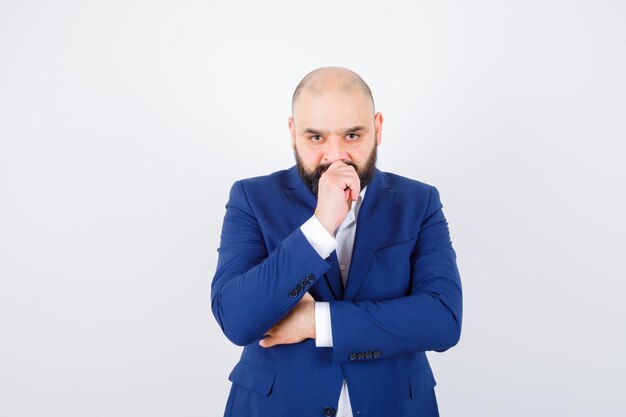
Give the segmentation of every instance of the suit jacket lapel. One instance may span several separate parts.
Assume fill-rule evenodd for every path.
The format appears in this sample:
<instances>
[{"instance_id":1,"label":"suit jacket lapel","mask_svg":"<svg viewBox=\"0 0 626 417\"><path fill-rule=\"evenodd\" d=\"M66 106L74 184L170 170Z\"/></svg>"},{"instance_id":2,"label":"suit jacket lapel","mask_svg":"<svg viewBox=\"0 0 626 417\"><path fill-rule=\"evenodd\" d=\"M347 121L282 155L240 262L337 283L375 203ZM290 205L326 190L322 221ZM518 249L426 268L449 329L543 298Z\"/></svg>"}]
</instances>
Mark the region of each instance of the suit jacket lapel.
<instances>
[{"instance_id":1,"label":"suit jacket lapel","mask_svg":"<svg viewBox=\"0 0 626 417\"><path fill-rule=\"evenodd\" d=\"M385 233L384 224L388 221L391 214L391 204L396 192L390 188L383 173L377 169L368 187L364 199L357 216L357 225L352 257L343 299L348 300L353 300L357 293L369 268L375 257L375 251L380 243L380 236Z\"/></svg>"}]
</instances>

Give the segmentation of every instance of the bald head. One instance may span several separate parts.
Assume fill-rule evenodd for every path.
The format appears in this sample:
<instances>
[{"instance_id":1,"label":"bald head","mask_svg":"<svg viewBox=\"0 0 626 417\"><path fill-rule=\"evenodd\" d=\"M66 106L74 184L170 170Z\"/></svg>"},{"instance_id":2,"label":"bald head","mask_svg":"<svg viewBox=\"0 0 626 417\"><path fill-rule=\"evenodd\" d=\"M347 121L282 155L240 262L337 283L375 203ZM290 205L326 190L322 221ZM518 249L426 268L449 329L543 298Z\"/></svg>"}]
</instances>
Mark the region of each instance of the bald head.
<instances>
[{"instance_id":1,"label":"bald head","mask_svg":"<svg viewBox=\"0 0 626 417\"><path fill-rule=\"evenodd\" d=\"M292 102L292 115L295 114L295 110L300 97L304 95L320 96L331 93L342 93L351 94L360 93L367 100L371 103L372 115L375 111L373 97L369 87L358 74L351 70L341 67L322 67L309 72L300 82L293 93Z\"/></svg>"}]
</instances>

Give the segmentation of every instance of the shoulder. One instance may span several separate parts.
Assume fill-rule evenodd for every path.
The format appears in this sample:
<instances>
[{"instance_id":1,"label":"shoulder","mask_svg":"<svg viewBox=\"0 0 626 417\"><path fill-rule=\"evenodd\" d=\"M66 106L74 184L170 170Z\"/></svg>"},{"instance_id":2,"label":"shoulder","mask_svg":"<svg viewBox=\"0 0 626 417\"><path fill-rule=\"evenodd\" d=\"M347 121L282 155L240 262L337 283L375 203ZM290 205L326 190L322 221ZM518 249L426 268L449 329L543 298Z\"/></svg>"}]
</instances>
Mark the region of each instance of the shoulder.
<instances>
[{"instance_id":1,"label":"shoulder","mask_svg":"<svg viewBox=\"0 0 626 417\"><path fill-rule=\"evenodd\" d=\"M394 173L390 172L379 171L379 172L387 186L398 192L419 193L430 193L434 186L430 184Z\"/></svg>"},{"instance_id":2,"label":"shoulder","mask_svg":"<svg viewBox=\"0 0 626 417\"><path fill-rule=\"evenodd\" d=\"M251 177L243 178L235 181L231 187L230 196L231 199L242 198L248 199L266 198L276 193L280 193L289 183L289 169L283 169L269 174Z\"/></svg>"},{"instance_id":3,"label":"shoulder","mask_svg":"<svg viewBox=\"0 0 626 417\"><path fill-rule=\"evenodd\" d=\"M287 184L288 180L289 173L289 169L284 169L282 170L276 171L268 174L240 179L238 182L241 182L244 186L248 187L252 187L267 186L275 184L281 185L282 184Z\"/></svg>"},{"instance_id":4,"label":"shoulder","mask_svg":"<svg viewBox=\"0 0 626 417\"><path fill-rule=\"evenodd\" d=\"M287 186L289 182L289 169L285 169L277 171L268 174L240 179L235 182L234 186L239 185L247 193L252 192L252 193L256 192L269 191L273 189L281 189Z\"/></svg>"},{"instance_id":5,"label":"shoulder","mask_svg":"<svg viewBox=\"0 0 626 417\"><path fill-rule=\"evenodd\" d=\"M422 209L429 211L435 210L442 207L439 192L434 185L421 181L393 173L380 171L382 181L387 187L395 192L396 198L399 203L407 206L418 211Z\"/></svg>"}]
</instances>

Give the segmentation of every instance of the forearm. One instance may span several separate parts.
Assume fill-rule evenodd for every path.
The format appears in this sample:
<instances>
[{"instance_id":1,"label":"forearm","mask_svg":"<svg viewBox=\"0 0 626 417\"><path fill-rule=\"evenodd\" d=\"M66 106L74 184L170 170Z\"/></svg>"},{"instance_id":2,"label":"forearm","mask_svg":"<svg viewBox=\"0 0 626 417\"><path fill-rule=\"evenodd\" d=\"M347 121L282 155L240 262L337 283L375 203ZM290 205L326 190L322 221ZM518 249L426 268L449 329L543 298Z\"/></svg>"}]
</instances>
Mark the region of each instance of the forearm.
<instances>
[{"instance_id":1,"label":"forearm","mask_svg":"<svg viewBox=\"0 0 626 417\"><path fill-rule=\"evenodd\" d=\"M460 277L456 262L456 254L451 244L447 222L441 209L438 193L433 186L429 207L419 232L415 248L411 256L411 288L407 296L393 299L350 302L346 301L330 301L330 307L333 341L333 361L338 362L350 361L350 354L357 353L378 352L377 359L410 352L431 350L445 351L459 342L462 320L462 289ZM380 282L382 277L374 276L367 279ZM386 281L402 278L385 276Z\"/></svg>"},{"instance_id":2,"label":"forearm","mask_svg":"<svg viewBox=\"0 0 626 417\"><path fill-rule=\"evenodd\" d=\"M212 288L212 311L226 336L235 344L244 345L252 343L259 338L272 326L288 313L300 300L310 286L314 285L330 266L328 262L321 258L310 245L300 230L298 228L282 242L263 261L242 273L235 255L230 262L218 266Z\"/></svg>"},{"instance_id":3,"label":"forearm","mask_svg":"<svg viewBox=\"0 0 626 417\"><path fill-rule=\"evenodd\" d=\"M451 305L447 304L442 299L431 293L423 293L395 299L380 301L330 301L333 342L333 362L339 363L358 359L353 354L372 352L379 352L372 359L389 357L410 352L431 350L444 351L455 345L459 340L461 329L461 301L459 288Z\"/></svg>"},{"instance_id":4,"label":"forearm","mask_svg":"<svg viewBox=\"0 0 626 417\"><path fill-rule=\"evenodd\" d=\"M319 256L298 227L292 232L269 253L263 233L255 215L248 202L243 185L239 180L232 185L223 222L217 267L211 286L211 309L225 335L236 345L247 345L258 339L273 325L289 312L300 300L309 288L315 284L330 266L328 262Z\"/></svg>"}]
</instances>

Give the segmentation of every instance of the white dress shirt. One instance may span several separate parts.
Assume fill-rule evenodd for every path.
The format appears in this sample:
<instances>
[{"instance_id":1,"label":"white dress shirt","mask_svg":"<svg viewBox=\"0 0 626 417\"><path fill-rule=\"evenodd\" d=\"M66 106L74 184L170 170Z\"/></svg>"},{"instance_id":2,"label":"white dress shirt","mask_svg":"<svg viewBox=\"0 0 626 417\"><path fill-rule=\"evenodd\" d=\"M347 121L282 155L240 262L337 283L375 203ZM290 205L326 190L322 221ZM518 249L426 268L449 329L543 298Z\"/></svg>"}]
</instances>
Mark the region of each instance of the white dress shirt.
<instances>
[{"instance_id":1,"label":"white dress shirt","mask_svg":"<svg viewBox=\"0 0 626 417\"><path fill-rule=\"evenodd\" d=\"M366 191L367 186L362 189L356 202L352 203L351 207L344 220L335 232L334 238L314 215L301 226L301 230L309 242L320 256L325 259L336 249L341 277L345 288L351 261L356 229L356 219ZM316 347L333 347L329 302L315 302ZM347 384L344 378L337 409L337 417L353 417Z\"/></svg>"}]
</instances>

